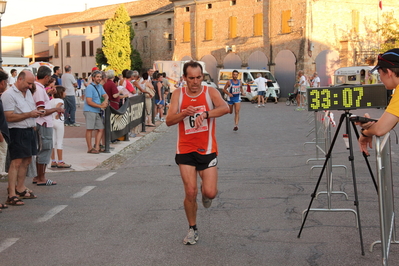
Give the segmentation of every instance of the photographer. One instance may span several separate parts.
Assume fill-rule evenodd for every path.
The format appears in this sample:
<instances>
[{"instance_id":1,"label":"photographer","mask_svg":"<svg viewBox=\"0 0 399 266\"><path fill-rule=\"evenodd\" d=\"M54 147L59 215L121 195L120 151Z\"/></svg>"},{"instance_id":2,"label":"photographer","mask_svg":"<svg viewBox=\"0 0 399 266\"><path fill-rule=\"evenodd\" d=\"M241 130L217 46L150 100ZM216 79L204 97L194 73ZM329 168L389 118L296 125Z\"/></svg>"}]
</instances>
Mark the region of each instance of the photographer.
<instances>
[{"instance_id":1,"label":"photographer","mask_svg":"<svg viewBox=\"0 0 399 266\"><path fill-rule=\"evenodd\" d=\"M362 127L361 131L361 135L359 139L360 150L368 155L368 147L372 148L372 135L381 136L387 133L397 124L399 117L399 94L395 93L385 111L378 122L356 123ZM396 92L398 92L399 84L399 49L393 49L382 54L378 55L378 62L375 68L371 72L378 70L381 79L387 90L391 90L396 89ZM366 112L365 117L371 117Z\"/></svg>"}]
</instances>

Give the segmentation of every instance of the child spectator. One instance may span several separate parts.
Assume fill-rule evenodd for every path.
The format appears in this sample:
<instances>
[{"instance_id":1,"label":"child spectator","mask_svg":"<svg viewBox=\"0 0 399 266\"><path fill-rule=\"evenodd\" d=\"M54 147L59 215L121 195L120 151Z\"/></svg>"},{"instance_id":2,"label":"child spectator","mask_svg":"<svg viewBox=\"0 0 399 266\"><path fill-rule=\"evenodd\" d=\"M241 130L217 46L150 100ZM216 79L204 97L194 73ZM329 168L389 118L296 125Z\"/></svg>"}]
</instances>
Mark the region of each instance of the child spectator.
<instances>
[{"instance_id":1,"label":"child spectator","mask_svg":"<svg viewBox=\"0 0 399 266\"><path fill-rule=\"evenodd\" d=\"M63 149L64 127L64 114L55 112L51 115L53 115L53 148L51 156L51 167L64 168L70 168L71 166L70 164L66 164L63 160ZM52 108L58 108L64 106L64 99L66 95L65 89L63 86L57 85L56 88L56 92L53 96L53 98L50 102ZM56 161L55 156L55 149L57 153L58 161Z\"/></svg>"}]
</instances>

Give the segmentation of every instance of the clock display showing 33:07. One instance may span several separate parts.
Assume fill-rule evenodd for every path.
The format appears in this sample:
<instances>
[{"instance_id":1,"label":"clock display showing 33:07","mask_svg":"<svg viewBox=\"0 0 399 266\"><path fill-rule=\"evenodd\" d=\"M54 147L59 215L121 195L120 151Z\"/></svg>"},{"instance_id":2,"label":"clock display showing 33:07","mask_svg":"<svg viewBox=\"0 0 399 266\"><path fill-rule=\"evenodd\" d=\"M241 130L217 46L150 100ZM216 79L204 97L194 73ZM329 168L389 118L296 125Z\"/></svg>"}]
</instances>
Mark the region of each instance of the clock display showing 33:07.
<instances>
[{"instance_id":1,"label":"clock display showing 33:07","mask_svg":"<svg viewBox=\"0 0 399 266\"><path fill-rule=\"evenodd\" d=\"M372 85L348 85L332 87L308 88L306 93L307 95L308 111L331 110L349 110L354 109L377 108L387 107L387 90L383 84L374 84Z\"/></svg>"}]
</instances>

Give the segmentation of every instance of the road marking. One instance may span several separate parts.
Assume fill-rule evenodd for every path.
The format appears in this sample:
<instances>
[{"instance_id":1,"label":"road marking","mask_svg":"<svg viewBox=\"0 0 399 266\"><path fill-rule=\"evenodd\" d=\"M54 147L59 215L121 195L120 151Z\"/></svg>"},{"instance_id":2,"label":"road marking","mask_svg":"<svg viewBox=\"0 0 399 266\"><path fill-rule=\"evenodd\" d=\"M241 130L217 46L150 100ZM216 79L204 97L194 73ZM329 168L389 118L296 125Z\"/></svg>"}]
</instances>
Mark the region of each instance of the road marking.
<instances>
[{"instance_id":1,"label":"road marking","mask_svg":"<svg viewBox=\"0 0 399 266\"><path fill-rule=\"evenodd\" d=\"M17 242L20 239L18 238L9 238L4 241L0 243L0 253Z\"/></svg>"},{"instance_id":2,"label":"road marking","mask_svg":"<svg viewBox=\"0 0 399 266\"><path fill-rule=\"evenodd\" d=\"M77 198L81 197L96 187L97 186L87 186L83 188L82 187L81 191L78 192L71 196L71 198Z\"/></svg>"},{"instance_id":3,"label":"road marking","mask_svg":"<svg viewBox=\"0 0 399 266\"><path fill-rule=\"evenodd\" d=\"M50 210L42 217L36 220L37 223L42 222L44 222L50 219L54 216L60 212L69 205L59 205Z\"/></svg>"},{"instance_id":4,"label":"road marking","mask_svg":"<svg viewBox=\"0 0 399 266\"><path fill-rule=\"evenodd\" d=\"M96 181L103 181L112 176L117 173L115 172L111 172L103 176L96 179Z\"/></svg>"}]
</instances>

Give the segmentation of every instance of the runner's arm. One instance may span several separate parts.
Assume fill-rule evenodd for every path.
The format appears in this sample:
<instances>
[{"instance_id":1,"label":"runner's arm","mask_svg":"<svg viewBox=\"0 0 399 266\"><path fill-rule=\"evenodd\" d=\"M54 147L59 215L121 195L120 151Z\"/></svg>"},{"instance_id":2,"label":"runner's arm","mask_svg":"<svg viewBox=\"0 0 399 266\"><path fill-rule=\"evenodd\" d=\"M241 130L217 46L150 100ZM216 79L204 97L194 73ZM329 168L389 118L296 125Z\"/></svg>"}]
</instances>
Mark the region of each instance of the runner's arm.
<instances>
[{"instance_id":1,"label":"runner's arm","mask_svg":"<svg viewBox=\"0 0 399 266\"><path fill-rule=\"evenodd\" d=\"M228 86L229 88L231 84L230 85L230 81L227 81L223 89L224 93L228 95L229 97L233 97L233 95L227 90Z\"/></svg>"}]
</instances>

